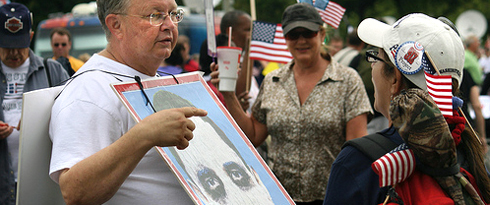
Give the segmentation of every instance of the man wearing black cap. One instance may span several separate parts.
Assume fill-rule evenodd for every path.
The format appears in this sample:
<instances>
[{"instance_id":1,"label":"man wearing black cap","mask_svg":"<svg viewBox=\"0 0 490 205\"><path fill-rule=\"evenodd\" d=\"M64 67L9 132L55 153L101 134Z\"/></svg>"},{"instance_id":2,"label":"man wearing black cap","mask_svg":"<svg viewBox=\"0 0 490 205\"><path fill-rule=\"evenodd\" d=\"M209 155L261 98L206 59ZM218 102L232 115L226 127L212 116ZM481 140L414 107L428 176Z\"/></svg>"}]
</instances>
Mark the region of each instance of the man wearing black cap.
<instances>
[{"instance_id":1,"label":"man wearing black cap","mask_svg":"<svg viewBox=\"0 0 490 205\"><path fill-rule=\"evenodd\" d=\"M2 104L3 110L0 115L0 204L15 204L15 185L17 170L19 139L18 125L20 121L22 105L22 93L38 89L50 87L49 80L51 85L55 85L63 81L69 77L66 72L60 64L53 60L47 61L49 69L49 79L43 62L43 58L35 55L29 48L30 41L33 35L31 28L32 24L32 16L28 8L21 4L15 3L10 3L0 7L0 82L0 99Z\"/></svg>"}]
</instances>

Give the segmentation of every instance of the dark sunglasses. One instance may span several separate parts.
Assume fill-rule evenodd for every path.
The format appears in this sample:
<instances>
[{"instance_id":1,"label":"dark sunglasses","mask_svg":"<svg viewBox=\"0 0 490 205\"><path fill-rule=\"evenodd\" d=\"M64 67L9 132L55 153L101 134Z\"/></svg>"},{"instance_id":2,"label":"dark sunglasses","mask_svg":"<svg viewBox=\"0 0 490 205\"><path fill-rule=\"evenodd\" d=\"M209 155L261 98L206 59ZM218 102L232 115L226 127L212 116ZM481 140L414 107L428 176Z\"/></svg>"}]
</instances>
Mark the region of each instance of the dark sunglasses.
<instances>
[{"instance_id":1,"label":"dark sunglasses","mask_svg":"<svg viewBox=\"0 0 490 205\"><path fill-rule=\"evenodd\" d=\"M302 30L304 31L292 31L286 34L285 38L288 40L295 40L299 39L300 36L302 36L307 39L315 37L318 35L318 31Z\"/></svg>"},{"instance_id":2,"label":"dark sunglasses","mask_svg":"<svg viewBox=\"0 0 490 205\"><path fill-rule=\"evenodd\" d=\"M61 45L63 47L67 46L67 43L60 43L62 44L58 43L53 44L55 45L53 46L58 47Z\"/></svg>"},{"instance_id":3,"label":"dark sunglasses","mask_svg":"<svg viewBox=\"0 0 490 205\"><path fill-rule=\"evenodd\" d=\"M370 63L374 63L378 61L379 61L389 64L386 61L378 57L379 52L374 50L370 50L366 51L366 61Z\"/></svg>"}]
</instances>

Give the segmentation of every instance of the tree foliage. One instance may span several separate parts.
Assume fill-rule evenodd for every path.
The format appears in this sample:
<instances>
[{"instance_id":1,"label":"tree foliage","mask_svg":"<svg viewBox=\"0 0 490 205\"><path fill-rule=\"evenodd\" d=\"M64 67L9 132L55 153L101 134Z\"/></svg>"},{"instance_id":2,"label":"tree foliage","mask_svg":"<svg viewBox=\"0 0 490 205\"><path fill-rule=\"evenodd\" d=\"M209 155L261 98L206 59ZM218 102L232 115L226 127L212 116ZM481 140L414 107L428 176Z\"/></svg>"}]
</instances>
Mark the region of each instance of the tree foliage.
<instances>
[{"instance_id":1,"label":"tree foliage","mask_svg":"<svg viewBox=\"0 0 490 205\"><path fill-rule=\"evenodd\" d=\"M397 19L407 14L418 12L424 13L434 17L444 16L454 22L461 13L467 10L472 9L478 10L484 14L488 22L490 22L490 1L486 0L448 0L444 1L436 0L412 0L408 1L390 0L333 0L337 3L346 8L344 19L341 23L340 27L334 32L338 32L344 36L348 25L357 26L361 20L370 17L379 18L385 16L391 16ZM77 3L87 3L91 0L52 0L48 1L34 0L10 0L14 2L24 3L34 14L34 27L42 20L48 18L48 14L57 12L68 13ZM296 3L296 0L263 0L255 2L256 20L274 23L280 23L284 9L289 5ZM227 0L233 2L233 8L245 11L251 13L250 0ZM180 5L184 5L182 0L175 0Z\"/></svg>"},{"instance_id":2,"label":"tree foliage","mask_svg":"<svg viewBox=\"0 0 490 205\"><path fill-rule=\"evenodd\" d=\"M396 19L410 13L424 13L433 17L443 16L454 22L461 13L467 10L473 9L482 12L487 19L487 22L490 22L490 1L486 0L448 0L444 1L436 0L412 0L408 1L390 0L332 0L347 9L344 18L336 32L344 36L347 30L348 25L355 27L364 19L369 17L378 18L385 16L390 16ZM257 20L265 21L273 23L280 23L282 17L282 13L287 6L297 2L294 0L265 0L256 2ZM250 4L249 0L235 0L234 8L250 12ZM487 30L490 30L490 24Z\"/></svg>"}]
</instances>

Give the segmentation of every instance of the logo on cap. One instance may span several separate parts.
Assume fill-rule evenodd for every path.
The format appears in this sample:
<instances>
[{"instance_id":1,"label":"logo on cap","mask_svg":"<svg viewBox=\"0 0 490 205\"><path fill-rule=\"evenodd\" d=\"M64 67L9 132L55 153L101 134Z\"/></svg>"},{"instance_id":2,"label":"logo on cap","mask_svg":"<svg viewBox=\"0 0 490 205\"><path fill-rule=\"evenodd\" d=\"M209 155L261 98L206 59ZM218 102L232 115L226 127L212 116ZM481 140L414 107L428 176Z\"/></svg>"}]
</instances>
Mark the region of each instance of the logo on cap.
<instances>
[{"instance_id":1,"label":"logo on cap","mask_svg":"<svg viewBox=\"0 0 490 205\"><path fill-rule=\"evenodd\" d=\"M9 19L5 22L5 29L13 33L15 33L23 29L23 24L21 20L15 17L13 17Z\"/></svg>"},{"instance_id":2,"label":"logo on cap","mask_svg":"<svg viewBox=\"0 0 490 205\"><path fill-rule=\"evenodd\" d=\"M411 41L407 41L398 47L398 49L395 55L395 63L397 67L402 73L410 75L414 74L421 70L423 67L422 63L422 59L424 51L423 46L419 43Z\"/></svg>"}]
</instances>

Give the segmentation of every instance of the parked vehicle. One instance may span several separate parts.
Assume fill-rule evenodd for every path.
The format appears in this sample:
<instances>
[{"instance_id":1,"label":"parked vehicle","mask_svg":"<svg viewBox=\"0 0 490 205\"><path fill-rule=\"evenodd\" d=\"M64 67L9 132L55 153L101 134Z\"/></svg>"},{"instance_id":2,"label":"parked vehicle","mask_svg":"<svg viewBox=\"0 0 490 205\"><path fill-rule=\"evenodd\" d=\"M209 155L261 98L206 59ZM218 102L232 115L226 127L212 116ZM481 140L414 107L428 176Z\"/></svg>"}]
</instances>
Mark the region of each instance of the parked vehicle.
<instances>
[{"instance_id":1,"label":"parked vehicle","mask_svg":"<svg viewBox=\"0 0 490 205\"><path fill-rule=\"evenodd\" d=\"M50 33L53 28L60 27L64 27L72 33L72 50L69 54L76 57L84 53L92 54L98 52L106 47L107 41L103 30L96 13L96 2L77 4L72 10L72 12L67 14L51 14L49 19L41 21L36 32L34 47L34 52L43 57L52 57L52 50L50 44ZM201 44L206 38L206 31L205 14L191 14L185 7L186 12L184 20L178 24L179 34L183 34L189 37L191 44L190 54L198 54ZM217 23L214 30L219 31L219 25L220 17L216 17L215 22Z\"/></svg>"}]
</instances>

